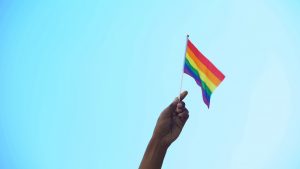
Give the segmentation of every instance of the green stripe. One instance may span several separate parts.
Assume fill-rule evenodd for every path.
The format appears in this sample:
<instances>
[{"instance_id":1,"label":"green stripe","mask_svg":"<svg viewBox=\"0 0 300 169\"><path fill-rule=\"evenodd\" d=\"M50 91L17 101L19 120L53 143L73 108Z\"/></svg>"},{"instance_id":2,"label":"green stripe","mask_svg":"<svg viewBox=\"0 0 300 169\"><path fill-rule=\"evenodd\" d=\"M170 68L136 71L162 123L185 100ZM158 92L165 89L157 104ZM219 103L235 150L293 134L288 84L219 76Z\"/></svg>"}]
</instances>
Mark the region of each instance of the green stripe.
<instances>
[{"instance_id":1,"label":"green stripe","mask_svg":"<svg viewBox=\"0 0 300 169\"><path fill-rule=\"evenodd\" d=\"M206 92L208 96L211 96L211 92L212 93L204 81L203 82L198 72L189 62L185 57L185 61L188 67L192 72L198 76L201 82L202 86L202 87Z\"/></svg>"}]
</instances>

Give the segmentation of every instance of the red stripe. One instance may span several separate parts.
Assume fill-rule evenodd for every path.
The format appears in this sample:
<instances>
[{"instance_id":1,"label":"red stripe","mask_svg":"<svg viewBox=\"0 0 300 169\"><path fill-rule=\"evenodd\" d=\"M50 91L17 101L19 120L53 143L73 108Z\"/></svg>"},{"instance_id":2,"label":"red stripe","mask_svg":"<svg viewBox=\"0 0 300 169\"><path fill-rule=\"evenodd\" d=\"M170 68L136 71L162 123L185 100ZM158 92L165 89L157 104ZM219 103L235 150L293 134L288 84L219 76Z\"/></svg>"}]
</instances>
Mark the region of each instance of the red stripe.
<instances>
[{"instance_id":1,"label":"red stripe","mask_svg":"<svg viewBox=\"0 0 300 169\"><path fill-rule=\"evenodd\" d=\"M222 72L217 69L201 52L194 46L190 40L188 40L188 47L195 55L209 70L221 81L225 78L225 77Z\"/></svg>"}]
</instances>

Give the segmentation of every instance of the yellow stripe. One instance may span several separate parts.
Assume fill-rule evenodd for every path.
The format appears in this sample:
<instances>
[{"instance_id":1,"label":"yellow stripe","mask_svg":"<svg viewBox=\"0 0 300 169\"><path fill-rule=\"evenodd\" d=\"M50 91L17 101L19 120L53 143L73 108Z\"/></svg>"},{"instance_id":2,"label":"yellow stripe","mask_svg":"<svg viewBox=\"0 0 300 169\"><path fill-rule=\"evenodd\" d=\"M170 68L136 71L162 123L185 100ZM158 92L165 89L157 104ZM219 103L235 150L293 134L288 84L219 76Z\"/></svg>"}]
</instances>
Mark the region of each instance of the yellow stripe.
<instances>
[{"instance_id":1,"label":"yellow stripe","mask_svg":"<svg viewBox=\"0 0 300 169\"><path fill-rule=\"evenodd\" d=\"M193 67L193 68L197 70L203 82L205 82L208 87L209 88L211 92L213 92L217 86L213 84L211 80L206 76L206 74L201 71L200 70L196 64L191 58L188 54L189 53L186 53L186 57L189 62Z\"/></svg>"},{"instance_id":2,"label":"yellow stripe","mask_svg":"<svg viewBox=\"0 0 300 169\"><path fill-rule=\"evenodd\" d=\"M217 86L222 82L206 67L195 55L191 50L192 49L187 48L187 52L191 59L194 60L194 61L199 69L200 69L203 73L204 71L207 76L212 82L213 83Z\"/></svg>"}]
</instances>

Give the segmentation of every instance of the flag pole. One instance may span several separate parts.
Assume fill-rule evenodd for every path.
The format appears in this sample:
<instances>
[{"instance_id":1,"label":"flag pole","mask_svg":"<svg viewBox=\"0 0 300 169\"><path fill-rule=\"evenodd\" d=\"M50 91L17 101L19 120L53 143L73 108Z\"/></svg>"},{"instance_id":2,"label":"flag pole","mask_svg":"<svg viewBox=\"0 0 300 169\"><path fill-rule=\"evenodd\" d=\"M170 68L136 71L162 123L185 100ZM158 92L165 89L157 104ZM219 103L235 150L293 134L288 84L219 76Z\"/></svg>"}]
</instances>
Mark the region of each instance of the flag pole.
<instances>
[{"instance_id":1,"label":"flag pole","mask_svg":"<svg viewBox=\"0 0 300 169\"><path fill-rule=\"evenodd\" d=\"M189 34L187 34L186 39L186 44L184 54L183 65L183 69L184 69L185 58L186 56L187 45L189 37ZM179 98L178 96L180 102L180 97L182 89L183 78L184 70L183 70L181 76L180 89L179 94Z\"/></svg>"}]
</instances>

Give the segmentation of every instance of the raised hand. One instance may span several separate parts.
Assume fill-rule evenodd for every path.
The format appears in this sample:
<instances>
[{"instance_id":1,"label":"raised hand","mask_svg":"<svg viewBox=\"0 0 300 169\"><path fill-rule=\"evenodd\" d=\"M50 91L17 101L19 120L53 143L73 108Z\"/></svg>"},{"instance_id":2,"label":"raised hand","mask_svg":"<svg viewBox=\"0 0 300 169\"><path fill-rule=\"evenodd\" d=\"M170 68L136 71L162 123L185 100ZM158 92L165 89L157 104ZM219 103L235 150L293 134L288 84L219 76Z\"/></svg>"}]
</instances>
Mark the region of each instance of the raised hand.
<instances>
[{"instance_id":1,"label":"raised hand","mask_svg":"<svg viewBox=\"0 0 300 169\"><path fill-rule=\"evenodd\" d=\"M154 130L153 137L156 139L160 140L163 145L169 146L172 142L176 140L176 139L180 134L186 122L189 117L189 111L186 109L185 104L182 100L187 96L188 92L184 91L185 92L182 92L180 96L180 101L178 97L165 109L163 111L160 115L157 121L156 126Z\"/></svg>"}]
</instances>

